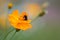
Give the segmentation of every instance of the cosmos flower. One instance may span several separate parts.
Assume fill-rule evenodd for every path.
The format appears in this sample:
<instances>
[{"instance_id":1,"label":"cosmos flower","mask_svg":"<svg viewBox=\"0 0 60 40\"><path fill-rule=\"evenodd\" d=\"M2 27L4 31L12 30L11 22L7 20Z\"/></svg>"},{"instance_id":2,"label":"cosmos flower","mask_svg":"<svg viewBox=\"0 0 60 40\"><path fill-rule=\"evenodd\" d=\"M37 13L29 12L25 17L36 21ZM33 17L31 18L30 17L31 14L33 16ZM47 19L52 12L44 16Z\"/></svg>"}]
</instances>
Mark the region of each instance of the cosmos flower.
<instances>
[{"instance_id":1,"label":"cosmos flower","mask_svg":"<svg viewBox=\"0 0 60 40\"><path fill-rule=\"evenodd\" d=\"M25 12L23 12L23 13L19 15L18 12L19 14L18 10L15 10L15 12L14 10L12 14L9 14L8 20L9 18L10 23L15 29L20 30L27 30L31 28L32 27L30 23L31 21L32 20L28 20L27 16L28 18L28 14Z\"/></svg>"}]
</instances>

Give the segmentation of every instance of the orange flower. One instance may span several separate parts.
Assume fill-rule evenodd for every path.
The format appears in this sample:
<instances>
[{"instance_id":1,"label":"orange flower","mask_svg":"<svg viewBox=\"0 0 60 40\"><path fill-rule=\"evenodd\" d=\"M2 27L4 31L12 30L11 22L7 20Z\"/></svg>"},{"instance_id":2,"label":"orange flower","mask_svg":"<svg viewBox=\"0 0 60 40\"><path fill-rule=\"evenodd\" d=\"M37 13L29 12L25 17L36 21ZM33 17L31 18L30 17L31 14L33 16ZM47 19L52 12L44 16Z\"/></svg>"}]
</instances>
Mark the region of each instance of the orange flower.
<instances>
[{"instance_id":1,"label":"orange flower","mask_svg":"<svg viewBox=\"0 0 60 40\"><path fill-rule=\"evenodd\" d=\"M32 20L28 20L27 16L28 16L26 12L23 12L23 13L19 15L18 12L19 14L18 10L14 10L16 11L13 11L13 13L9 15L9 20L12 26L17 29L23 30L27 30L31 28L32 27L30 23L31 21Z\"/></svg>"}]
</instances>

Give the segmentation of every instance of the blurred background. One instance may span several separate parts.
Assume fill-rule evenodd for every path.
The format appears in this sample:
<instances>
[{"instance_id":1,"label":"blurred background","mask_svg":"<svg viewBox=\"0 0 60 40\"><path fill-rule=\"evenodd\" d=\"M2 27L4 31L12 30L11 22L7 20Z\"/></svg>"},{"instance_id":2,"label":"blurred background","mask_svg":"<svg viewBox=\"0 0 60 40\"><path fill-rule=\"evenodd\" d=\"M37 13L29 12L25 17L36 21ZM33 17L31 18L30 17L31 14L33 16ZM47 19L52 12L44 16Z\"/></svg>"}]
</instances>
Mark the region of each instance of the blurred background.
<instances>
[{"instance_id":1,"label":"blurred background","mask_svg":"<svg viewBox=\"0 0 60 40\"><path fill-rule=\"evenodd\" d=\"M60 40L60 0L0 0L0 40L55 40ZM14 34L15 30L11 32L9 33L9 31L10 31L14 28L9 24L7 17L8 19L8 14L13 13L11 12L17 9L18 9L21 14L23 11L27 11L25 12L29 13L29 18L33 20L36 16L36 15L40 14L39 13L42 9L41 10L42 5L46 2L50 3L49 4L49 6L45 9L49 12L43 16L38 18L34 21L30 24L32 24L32 28L26 31L20 31L16 33L13 37L12 36ZM10 3L14 4L13 5L11 9L8 9L8 4ZM11 37L13 38L11 39L10 39ZM8 36L8 32L9 34ZM7 35L7 36L6 37L6 35ZM6 39L4 39L4 38L5 38Z\"/></svg>"}]
</instances>

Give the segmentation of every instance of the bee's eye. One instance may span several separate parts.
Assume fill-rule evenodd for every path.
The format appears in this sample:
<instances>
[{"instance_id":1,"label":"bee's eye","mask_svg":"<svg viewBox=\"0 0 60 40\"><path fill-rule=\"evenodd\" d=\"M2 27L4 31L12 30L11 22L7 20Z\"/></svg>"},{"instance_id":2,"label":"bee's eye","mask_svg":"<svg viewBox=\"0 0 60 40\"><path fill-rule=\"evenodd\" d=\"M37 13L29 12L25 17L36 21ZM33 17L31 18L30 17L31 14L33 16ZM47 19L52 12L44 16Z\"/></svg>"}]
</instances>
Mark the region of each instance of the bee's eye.
<instances>
[{"instance_id":1,"label":"bee's eye","mask_svg":"<svg viewBox=\"0 0 60 40\"><path fill-rule=\"evenodd\" d=\"M24 20L27 20L27 16L25 14L24 16Z\"/></svg>"}]
</instances>

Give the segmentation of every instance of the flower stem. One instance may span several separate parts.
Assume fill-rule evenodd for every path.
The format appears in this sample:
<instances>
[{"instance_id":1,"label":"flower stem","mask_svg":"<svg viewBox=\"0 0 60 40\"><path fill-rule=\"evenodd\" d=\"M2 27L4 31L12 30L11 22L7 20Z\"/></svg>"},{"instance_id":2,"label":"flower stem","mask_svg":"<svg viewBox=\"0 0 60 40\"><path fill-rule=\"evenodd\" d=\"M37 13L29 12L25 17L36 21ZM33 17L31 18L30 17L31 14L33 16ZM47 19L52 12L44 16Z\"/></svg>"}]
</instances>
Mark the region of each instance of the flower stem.
<instances>
[{"instance_id":1,"label":"flower stem","mask_svg":"<svg viewBox=\"0 0 60 40\"><path fill-rule=\"evenodd\" d=\"M15 31L11 38L9 39L11 40L14 36L16 33L16 29Z\"/></svg>"},{"instance_id":2,"label":"flower stem","mask_svg":"<svg viewBox=\"0 0 60 40\"><path fill-rule=\"evenodd\" d=\"M9 33L13 31L15 29L12 30L6 34L6 35L3 40L9 35Z\"/></svg>"}]
</instances>

